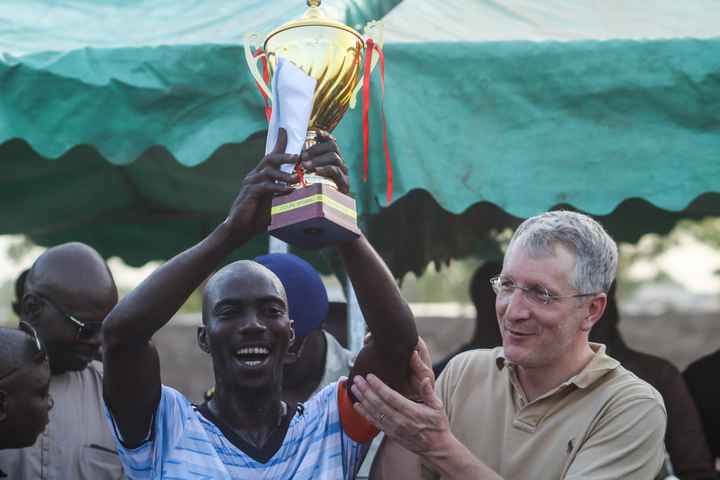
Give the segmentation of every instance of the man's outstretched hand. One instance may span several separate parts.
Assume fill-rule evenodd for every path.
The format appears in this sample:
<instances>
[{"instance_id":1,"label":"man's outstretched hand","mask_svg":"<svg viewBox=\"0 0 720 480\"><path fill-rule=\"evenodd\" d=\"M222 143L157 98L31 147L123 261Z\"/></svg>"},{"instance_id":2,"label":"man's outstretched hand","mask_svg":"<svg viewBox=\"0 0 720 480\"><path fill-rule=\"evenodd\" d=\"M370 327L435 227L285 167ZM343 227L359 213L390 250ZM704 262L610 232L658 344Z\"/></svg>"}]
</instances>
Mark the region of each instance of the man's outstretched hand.
<instances>
[{"instance_id":1,"label":"man's outstretched hand","mask_svg":"<svg viewBox=\"0 0 720 480\"><path fill-rule=\"evenodd\" d=\"M284 172L279 168L284 164L295 165L298 156L285 153L287 142L287 132L281 128L274 148L269 154L265 155L261 161L243 180L241 189L231 208L226 222L230 227L240 242L246 240L248 236L252 236L265 231L270 223L270 209L273 196L280 194L290 193L293 189L292 185L298 182L297 175Z\"/></svg>"},{"instance_id":2,"label":"man's outstretched hand","mask_svg":"<svg viewBox=\"0 0 720 480\"><path fill-rule=\"evenodd\" d=\"M432 370L429 351L423 340L419 338L418 344L410 359L410 372L409 391L405 393L414 400L409 399L389 387L374 375L370 374L365 378L356 376L351 390L359 402L354 405L357 411L378 428L384 431L390 438L410 451L417 453L424 453L437 446L437 442L449 431L448 421L443 409L443 404L434 391L435 378Z\"/></svg>"}]
</instances>

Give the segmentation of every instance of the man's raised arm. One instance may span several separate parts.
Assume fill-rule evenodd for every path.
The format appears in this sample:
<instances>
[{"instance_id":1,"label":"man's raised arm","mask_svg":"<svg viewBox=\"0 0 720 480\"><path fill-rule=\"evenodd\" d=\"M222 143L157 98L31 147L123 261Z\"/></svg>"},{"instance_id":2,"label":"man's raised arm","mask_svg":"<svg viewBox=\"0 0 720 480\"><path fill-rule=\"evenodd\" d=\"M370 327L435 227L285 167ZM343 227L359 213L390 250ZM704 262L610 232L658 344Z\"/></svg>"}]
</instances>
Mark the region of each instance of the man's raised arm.
<instances>
[{"instance_id":1,"label":"man's raised arm","mask_svg":"<svg viewBox=\"0 0 720 480\"><path fill-rule=\"evenodd\" d=\"M409 367L409 359L417 344L418 338L413 315L407 303L403 298L390 270L365 237L361 235L358 239L339 245L338 249L357 296L358 301L368 327L372 335L372 340L360 351L350 376L372 373L377 375L395 388L405 391ZM324 132L320 132L317 144L304 154L312 155L319 159L324 157L329 163L332 159L339 160L340 153L332 137ZM327 167L331 170L324 170L320 167L317 171L322 175L333 178L338 185L347 184L346 172L337 167Z\"/></svg>"},{"instance_id":2,"label":"man's raised arm","mask_svg":"<svg viewBox=\"0 0 720 480\"><path fill-rule=\"evenodd\" d=\"M103 323L104 397L116 421L126 447L138 446L147 438L154 412L160 399L161 385L159 362L155 349L150 342L152 335L166 324L196 288L216 269L227 255L258 233L265 230L269 222L270 204L274 194L287 193L293 189L287 185L297 182L297 176L282 172L279 168L282 163L293 163L296 157L284 154L287 140L285 131L281 130L275 150L264 158L256 168L247 175L242 184L242 188L231 208L227 219L198 244L173 258L154 272L115 307Z\"/></svg>"}]
</instances>

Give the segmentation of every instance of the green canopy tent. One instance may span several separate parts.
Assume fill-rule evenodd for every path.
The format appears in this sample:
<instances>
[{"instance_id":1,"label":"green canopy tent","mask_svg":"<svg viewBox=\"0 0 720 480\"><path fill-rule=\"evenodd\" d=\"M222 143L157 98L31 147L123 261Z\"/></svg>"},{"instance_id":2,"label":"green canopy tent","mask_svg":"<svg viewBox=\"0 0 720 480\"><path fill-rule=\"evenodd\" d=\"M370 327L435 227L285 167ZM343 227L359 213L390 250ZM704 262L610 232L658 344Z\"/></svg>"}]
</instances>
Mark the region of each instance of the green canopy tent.
<instances>
[{"instance_id":1,"label":"green canopy tent","mask_svg":"<svg viewBox=\"0 0 720 480\"><path fill-rule=\"evenodd\" d=\"M245 175L263 155L266 124L261 98L245 64L242 42L246 33L264 33L303 14L306 2L295 0L260 2L135 0L131 1L61 0L51 4L38 0L19 0L0 3L0 92L0 159L3 163L0 233L24 233L37 243L45 246L75 239L95 246L104 256L118 256L133 265L166 258L196 242L223 219ZM334 0L324 7L329 14L359 28L368 21L381 17L398 2L391 0ZM237 256L250 257L267 251L267 236L248 245Z\"/></svg>"},{"instance_id":2,"label":"green canopy tent","mask_svg":"<svg viewBox=\"0 0 720 480\"><path fill-rule=\"evenodd\" d=\"M634 241L647 232L667 233L678 219L720 214L720 4L710 1L675 2L671 0L641 1L510 0L502 2L474 0L423 1L405 0L385 17L388 72L386 105L396 166L395 204L371 218L369 231L397 272L421 272L430 260L441 261L487 250L493 231L518 225L521 219L558 206L585 211L600 219L618 241ZM382 181L376 181L374 193L382 203ZM380 144L375 142L373 156L381 155Z\"/></svg>"},{"instance_id":3,"label":"green canopy tent","mask_svg":"<svg viewBox=\"0 0 720 480\"><path fill-rule=\"evenodd\" d=\"M361 182L361 121L359 111L350 111L336 131L352 173L353 188L367 232L397 274L422 270L427 263L475 253L492 244L493 231L518 224L519 219L562 204L600 217L618 240L635 240L642 233L667 231L678 219L720 214L720 7L711 0L642 2L638 0L602 2L553 0L548 2L457 0L445 1L324 1L352 26L385 15L386 96L384 104L393 169L393 202L387 207L379 76L373 78L369 183ZM34 0L0 4L0 18L10 26L2 37L0 64L0 158L4 163L0 233L25 233L44 246L73 238L93 244L106 256L117 255L134 264L165 258L196 241L223 218L243 176L262 155L265 125L261 100L243 62L241 38L248 31L262 32L302 13L302 1L232 3L224 1L55 2L61 12L37 16L46 3ZM262 238L241 254L250 256L267 248Z\"/></svg>"}]
</instances>

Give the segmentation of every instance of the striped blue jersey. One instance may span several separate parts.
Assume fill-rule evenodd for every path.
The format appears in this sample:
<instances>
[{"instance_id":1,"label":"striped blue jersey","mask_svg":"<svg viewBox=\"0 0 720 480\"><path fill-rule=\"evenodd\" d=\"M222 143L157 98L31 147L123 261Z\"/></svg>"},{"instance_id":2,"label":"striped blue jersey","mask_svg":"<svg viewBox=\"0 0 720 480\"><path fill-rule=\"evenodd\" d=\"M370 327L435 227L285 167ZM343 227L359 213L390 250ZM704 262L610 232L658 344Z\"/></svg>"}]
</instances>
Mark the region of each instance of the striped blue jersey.
<instances>
[{"instance_id":1,"label":"striped blue jersey","mask_svg":"<svg viewBox=\"0 0 720 480\"><path fill-rule=\"evenodd\" d=\"M163 386L160 400L154 419L153 430L148 440L137 448L129 449L123 446L117 429L110 413L105 409L127 477L134 480L157 479L255 479L272 480L353 479L367 452L368 444L357 443L347 436L341 427L338 403L339 383L335 382L328 385L316 394L293 416L281 447L266 463L258 462L233 445L216 425L203 416L182 394L167 386Z\"/></svg>"}]
</instances>

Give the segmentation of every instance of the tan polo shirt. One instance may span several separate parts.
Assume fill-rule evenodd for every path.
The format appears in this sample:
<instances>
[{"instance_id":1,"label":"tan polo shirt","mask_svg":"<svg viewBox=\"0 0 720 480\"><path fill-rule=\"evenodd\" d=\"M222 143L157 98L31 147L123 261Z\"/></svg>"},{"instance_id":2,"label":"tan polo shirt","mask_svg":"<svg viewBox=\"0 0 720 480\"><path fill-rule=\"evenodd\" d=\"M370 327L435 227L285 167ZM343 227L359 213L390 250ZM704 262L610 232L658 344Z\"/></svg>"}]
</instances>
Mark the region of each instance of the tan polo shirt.
<instances>
[{"instance_id":1,"label":"tan polo shirt","mask_svg":"<svg viewBox=\"0 0 720 480\"><path fill-rule=\"evenodd\" d=\"M103 409L102 386L102 363L92 361L87 368L81 371L73 371L51 376L50 391L54 404L49 416L49 424L33 446L22 449L0 450L0 468L6 472L9 480L19 479L36 480L116 480L125 478L115 446Z\"/></svg>"},{"instance_id":2,"label":"tan polo shirt","mask_svg":"<svg viewBox=\"0 0 720 480\"><path fill-rule=\"evenodd\" d=\"M584 370L558 387L531 402L527 401L516 375L515 367L504 359L502 346L491 350L471 350L453 358L438 380L436 390L444 404L452 432L473 454L505 479L514 480L596 480L648 480L654 478L663 463L666 411L661 397L655 389L622 367L619 362L606 355L604 345L590 344L595 354ZM424 478L440 478L424 465Z\"/></svg>"}]
</instances>

